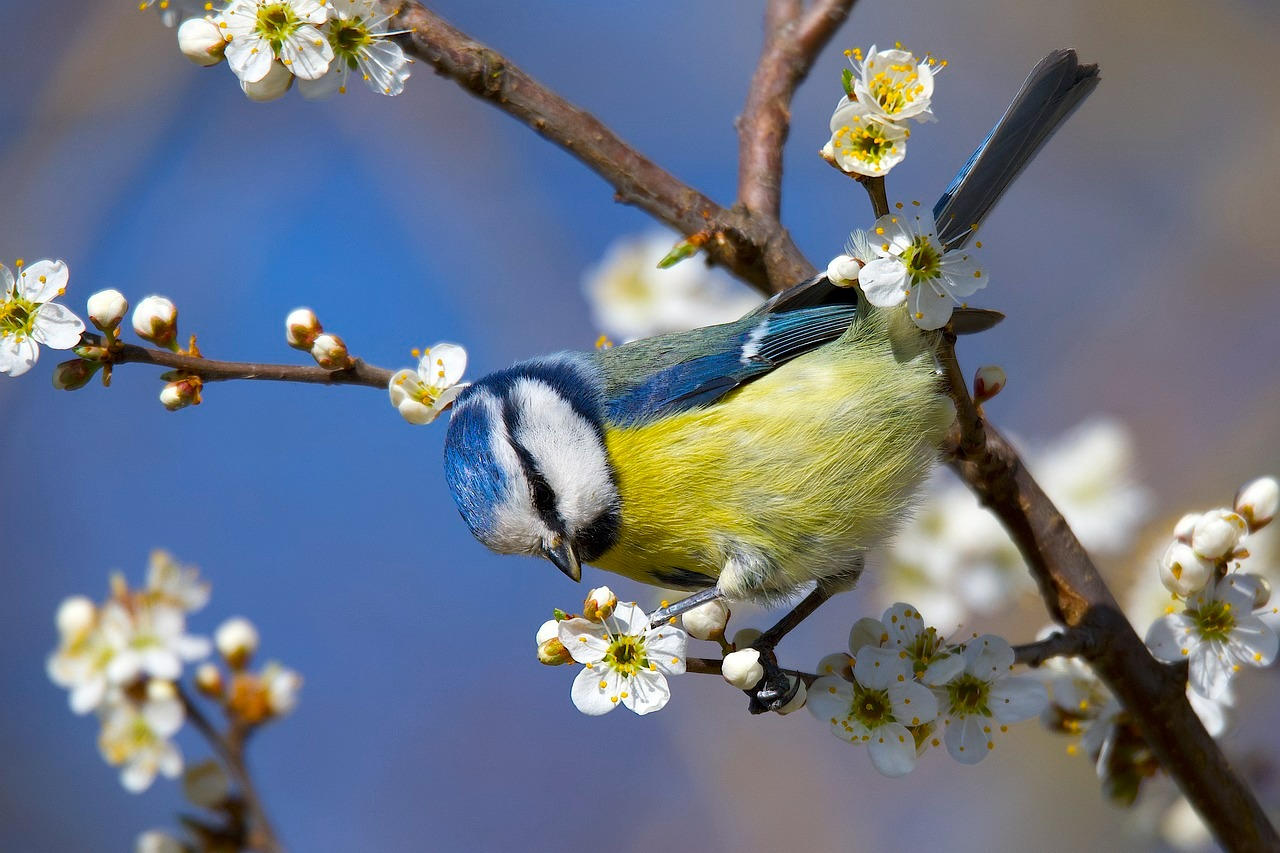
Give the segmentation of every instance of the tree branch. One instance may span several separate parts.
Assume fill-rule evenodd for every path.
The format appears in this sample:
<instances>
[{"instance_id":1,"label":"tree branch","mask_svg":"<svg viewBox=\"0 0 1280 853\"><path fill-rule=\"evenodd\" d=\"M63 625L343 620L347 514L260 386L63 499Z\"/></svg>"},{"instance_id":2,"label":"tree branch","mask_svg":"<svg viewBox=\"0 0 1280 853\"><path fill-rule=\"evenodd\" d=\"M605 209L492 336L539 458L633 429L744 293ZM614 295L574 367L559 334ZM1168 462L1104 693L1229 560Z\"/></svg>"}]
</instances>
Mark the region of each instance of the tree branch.
<instances>
[{"instance_id":1,"label":"tree branch","mask_svg":"<svg viewBox=\"0 0 1280 853\"><path fill-rule=\"evenodd\" d=\"M679 180L633 148L593 116L543 86L496 51L462 33L419 2L405 2L394 21L394 27L410 31L400 39L407 54L421 60L474 95L498 107L572 154L614 187L617 200L636 205L686 236L709 231L717 237L704 247L708 257L765 294L773 293L811 276L814 270L776 219L756 219L743 209L729 210Z\"/></svg>"},{"instance_id":2,"label":"tree branch","mask_svg":"<svg viewBox=\"0 0 1280 853\"><path fill-rule=\"evenodd\" d=\"M336 385L362 385L386 390L394 372L356 359L351 367L331 372L315 365L293 365L246 363L213 360L156 349L121 343L113 346L104 362L110 364L135 363L150 364L180 371L201 377L206 382L223 381L235 379L281 381ZM82 335L82 345L105 346L101 337L87 333Z\"/></svg>"},{"instance_id":3,"label":"tree branch","mask_svg":"<svg viewBox=\"0 0 1280 853\"><path fill-rule=\"evenodd\" d=\"M1013 447L980 417L960 374L953 350L954 336L946 335L940 354L958 412L961 433L952 465L982 502L1001 519L1029 566L1052 617L1078 634L1080 652L1123 704L1161 763L1223 846L1231 851L1272 851L1280 849L1280 839L1255 796L1230 765L1187 701L1185 671L1156 662L1135 632L1086 553L1059 512L1026 469Z\"/></svg>"},{"instance_id":4,"label":"tree branch","mask_svg":"<svg viewBox=\"0 0 1280 853\"><path fill-rule=\"evenodd\" d=\"M806 14L802 0L769 0L765 19L765 41L749 90L744 112L737 124L740 138L738 193L740 205L754 216L778 222L780 214L784 145L789 134L791 101L798 86L806 78L818 55L850 13L856 0L817 0Z\"/></svg>"},{"instance_id":5,"label":"tree branch","mask_svg":"<svg viewBox=\"0 0 1280 853\"><path fill-rule=\"evenodd\" d=\"M244 756L244 747L246 732L233 729L224 737L209 720L181 686L177 685L178 693L188 717L214 750L236 783L252 822L251 838L246 839L248 847L268 853L282 853L283 849L277 838L264 806L248 771Z\"/></svg>"}]
</instances>

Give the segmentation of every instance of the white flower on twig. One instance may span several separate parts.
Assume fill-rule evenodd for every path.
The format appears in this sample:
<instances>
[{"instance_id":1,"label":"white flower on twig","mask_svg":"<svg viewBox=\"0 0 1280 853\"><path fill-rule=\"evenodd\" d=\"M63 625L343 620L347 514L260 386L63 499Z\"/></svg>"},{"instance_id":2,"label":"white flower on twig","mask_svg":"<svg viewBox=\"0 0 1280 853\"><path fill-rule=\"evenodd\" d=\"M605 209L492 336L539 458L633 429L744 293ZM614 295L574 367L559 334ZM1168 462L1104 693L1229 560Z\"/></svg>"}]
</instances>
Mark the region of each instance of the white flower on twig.
<instances>
[{"instance_id":1,"label":"white flower on twig","mask_svg":"<svg viewBox=\"0 0 1280 853\"><path fill-rule=\"evenodd\" d=\"M416 370L404 369L397 371L388 383L391 402L407 422L418 425L430 423L439 416L468 385L460 382L465 370L468 355L462 346L440 342L425 351L421 356Z\"/></svg>"},{"instance_id":2,"label":"white flower on twig","mask_svg":"<svg viewBox=\"0 0 1280 853\"><path fill-rule=\"evenodd\" d=\"M558 627L560 641L576 661L585 665L573 683L571 696L576 708L588 715L603 715L620 704L641 715L660 710L671 698L666 676L684 673L687 636L683 630L667 624L651 629L646 613L634 604L620 603L612 614L600 622L592 622L580 617L561 621Z\"/></svg>"},{"instance_id":3,"label":"white flower on twig","mask_svg":"<svg viewBox=\"0 0 1280 853\"><path fill-rule=\"evenodd\" d=\"M77 345L85 328L84 323L67 308L52 301L64 293L68 279L68 269L63 261L40 260L27 267L17 263L18 275L16 279L7 267L0 263L0 372L15 376L23 374L37 363L40 344L56 349L68 349Z\"/></svg>"},{"instance_id":4,"label":"white flower on twig","mask_svg":"<svg viewBox=\"0 0 1280 853\"><path fill-rule=\"evenodd\" d=\"M326 4L317 0L232 0L217 18L227 41L226 58L231 68L243 83L257 83L267 76L275 59L279 59L286 69L300 79L316 79L326 73L334 56L333 48L318 28L328 20Z\"/></svg>"},{"instance_id":5,"label":"white flower on twig","mask_svg":"<svg viewBox=\"0 0 1280 853\"><path fill-rule=\"evenodd\" d=\"M352 71L357 72L372 91L389 96L400 94L410 73L410 64L401 47L388 37L396 34L389 31L387 25L392 15L376 0L331 0L331 12L324 31L335 57L326 74L313 80L304 80L299 84L303 96L310 99L327 97L335 92L346 93L348 78Z\"/></svg>"}]
</instances>

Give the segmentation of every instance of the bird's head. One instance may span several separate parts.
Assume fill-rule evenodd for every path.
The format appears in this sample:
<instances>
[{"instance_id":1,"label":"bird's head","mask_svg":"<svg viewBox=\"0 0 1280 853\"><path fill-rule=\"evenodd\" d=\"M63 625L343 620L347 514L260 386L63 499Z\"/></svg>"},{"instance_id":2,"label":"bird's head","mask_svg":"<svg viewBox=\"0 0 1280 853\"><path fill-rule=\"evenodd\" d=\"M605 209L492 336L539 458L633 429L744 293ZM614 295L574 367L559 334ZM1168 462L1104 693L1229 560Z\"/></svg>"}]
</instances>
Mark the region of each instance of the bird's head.
<instances>
[{"instance_id":1,"label":"bird's head","mask_svg":"<svg viewBox=\"0 0 1280 853\"><path fill-rule=\"evenodd\" d=\"M580 580L582 562L590 562L612 547L618 536L620 501L612 467L605 448L602 418L603 382L589 357L569 354L528 361L485 377L466 390L455 402L445 445L445 474L455 501L473 534L494 552L547 557L574 581Z\"/></svg>"}]
</instances>

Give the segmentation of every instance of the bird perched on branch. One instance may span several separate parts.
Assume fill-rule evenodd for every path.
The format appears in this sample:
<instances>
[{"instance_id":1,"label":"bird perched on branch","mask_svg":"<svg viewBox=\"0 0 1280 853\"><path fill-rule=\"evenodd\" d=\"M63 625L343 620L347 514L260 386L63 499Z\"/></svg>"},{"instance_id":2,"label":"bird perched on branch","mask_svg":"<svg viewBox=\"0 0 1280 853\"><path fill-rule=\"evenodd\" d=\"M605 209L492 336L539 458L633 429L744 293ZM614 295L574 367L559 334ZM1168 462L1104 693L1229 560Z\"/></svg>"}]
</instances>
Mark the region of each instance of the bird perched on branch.
<instances>
[{"instance_id":1,"label":"bird perched on branch","mask_svg":"<svg viewBox=\"0 0 1280 853\"><path fill-rule=\"evenodd\" d=\"M584 562L656 586L705 591L701 596L769 602L786 597L813 581L827 595L854 585L865 553L891 533L934 463L955 414L935 367L936 333L918 329L903 309L874 309L852 288L837 287L821 275L787 290L736 322L655 337L595 352L565 352L525 361L481 379L456 398L445 446L446 477L464 519L476 537L496 552L546 557L576 582ZM1073 51L1056 51L1036 67L1005 114L935 207L939 240L946 249L960 248L1016 175L1098 81L1096 66L1080 66Z\"/></svg>"}]
</instances>

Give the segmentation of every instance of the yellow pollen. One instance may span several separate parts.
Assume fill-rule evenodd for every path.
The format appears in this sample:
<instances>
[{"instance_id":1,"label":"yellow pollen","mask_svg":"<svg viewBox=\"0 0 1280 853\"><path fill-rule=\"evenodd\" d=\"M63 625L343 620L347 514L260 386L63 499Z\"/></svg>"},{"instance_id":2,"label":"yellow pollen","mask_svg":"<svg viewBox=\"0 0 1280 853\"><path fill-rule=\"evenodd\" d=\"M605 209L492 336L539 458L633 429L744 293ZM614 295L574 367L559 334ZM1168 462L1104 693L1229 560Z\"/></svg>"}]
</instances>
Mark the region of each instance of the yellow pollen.
<instances>
[{"instance_id":1,"label":"yellow pollen","mask_svg":"<svg viewBox=\"0 0 1280 853\"><path fill-rule=\"evenodd\" d=\"M607 686L607 681L603 680L602 679L599 683L599 688L604 690Z\"/></svg>"}]
</instances>

